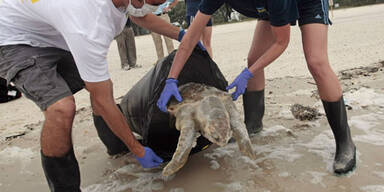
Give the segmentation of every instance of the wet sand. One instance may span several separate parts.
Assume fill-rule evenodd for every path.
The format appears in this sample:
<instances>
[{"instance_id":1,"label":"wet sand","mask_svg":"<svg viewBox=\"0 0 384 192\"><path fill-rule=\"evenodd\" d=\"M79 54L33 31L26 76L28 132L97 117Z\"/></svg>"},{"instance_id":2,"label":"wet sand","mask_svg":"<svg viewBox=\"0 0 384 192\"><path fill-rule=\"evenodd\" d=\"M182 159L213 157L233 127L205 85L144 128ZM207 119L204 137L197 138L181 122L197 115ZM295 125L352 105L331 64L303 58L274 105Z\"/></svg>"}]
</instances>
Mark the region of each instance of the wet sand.
<instances>
[{"instance_id":1,"label":"wet sand","mask_svg":"<svg viewBox=\"0 0 384 192\"><path fill-rule=\"evenodd\" d=\"M88 95L84 90L76 95L77 113L74 124L73 135L76 155L80 165L83 192L122 191L126 192L135 191L187 192L194 191L289 191L354 191L375 192L384 191L384 139L384 74L383 70L384 50L384 4L335 11L334 25L329 29L329 54L332 67L338 74L343 87L346 104L351 107L348 113L349 123L357 149L358 165L356 171L341 177L332 174L332 165L335 147L333 137L316 92L316 87L306 67L301 45L299 28L293 26L292 30L290 46L283 56L267 68L266 111L264 118L264 130L251 138L257 153L257 160L252 160L240 155L236 144L229 144L221 149L214 146L191 157L186 165L174 177L166 178L161 177L161 169L145 170L138 165L131 154L118 157L109 157L104 147L98 138L93 125ZM39 136L42 123L42 115L34 104L27 99L23 98L6 104L0 104L0 191L38 191L44 192L48 190L44 175L40 164L39 145ZM248 21L240 23L214 26L212 39L214 58L225 76L230 82L245 67L247 55L256 21ZM116 98L124 95L152 66L156 59L156 53L150 35L136 38L138 53L138 62L143 68L123 72L120 67L116 43L112 43L108 57ZM317 108L323 115L314 121L301 121L294 118L289 109L295 103ZM242 102L240 98L236 103L239 110L242 111Z\"/></svg>"}]
</instances>

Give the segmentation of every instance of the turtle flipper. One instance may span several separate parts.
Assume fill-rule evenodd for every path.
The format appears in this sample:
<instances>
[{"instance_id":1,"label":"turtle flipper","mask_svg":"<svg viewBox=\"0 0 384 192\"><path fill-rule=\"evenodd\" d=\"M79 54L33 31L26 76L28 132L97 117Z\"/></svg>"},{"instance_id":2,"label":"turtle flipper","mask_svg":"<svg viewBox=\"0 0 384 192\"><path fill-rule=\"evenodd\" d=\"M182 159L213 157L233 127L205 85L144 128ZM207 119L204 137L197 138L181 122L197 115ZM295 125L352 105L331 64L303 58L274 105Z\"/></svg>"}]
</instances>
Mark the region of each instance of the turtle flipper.
<instances>
[{"instance_id":1,"label":"turtle flipper","mask_svg":"<svg viewBox=\"0 0 384 192\"><path fill-rule=\"evenodd\" d=\"M229 114L230 118L230 123L233 133L234 138L235 138L241 153L251 158L251 159L255 159L256 157L255 151L253 149L247 130L245 125L241 120L241 116L239 112L237 111L236 107L231 98L232 97L228 97L228 99L226 99L225 106Z\"/></svg>"},{"instance_id":2,"label":"turtle flipper","mask_svg":"<svg viewBox=\"0 0 384 192\"><path fill-rule=\"evenodd\" d=\"M166 166L163 170L162 173L164 176L168 176L173 174L183 167L187 161L191 150L193 148L193 144L196 142L196 138L198 134L195 129L195 124L191 116L192 110L180 110L176 115L176 126L179 131L180 129L180 134L178 144L175 152L173 155L172 159Z\"/></svg>"}]
</instances>

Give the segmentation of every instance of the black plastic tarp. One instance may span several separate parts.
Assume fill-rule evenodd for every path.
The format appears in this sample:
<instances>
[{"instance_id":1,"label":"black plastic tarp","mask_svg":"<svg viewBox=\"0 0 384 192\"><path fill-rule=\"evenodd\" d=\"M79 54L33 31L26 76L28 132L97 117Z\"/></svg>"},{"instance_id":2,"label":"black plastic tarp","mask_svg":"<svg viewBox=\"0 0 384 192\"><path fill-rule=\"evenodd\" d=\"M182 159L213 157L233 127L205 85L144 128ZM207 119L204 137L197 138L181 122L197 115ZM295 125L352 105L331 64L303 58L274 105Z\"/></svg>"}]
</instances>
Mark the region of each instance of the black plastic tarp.
<instances>
[{"instance_id":1,"label":"black plastic tarp","mask_svg":"<svg viewBox=\"0 0 384 192\"><path fill-rule=\"evenodd\" d=\"M179 135L179 131L175 129L175 124L169 114L160 111L156 104L163 88L172 64L176 51L173 51L170 55L161 60L140 80L135 84L125 96L120 104L122 110L134 132L140 134L143 138L143 144L152 148L158 154L164 158L171 157L176 148ZM215 87L224 91L228 83L215 62L211 59L206 51L195 48L180 74L178 78L179 86L191 82L201 83ZM201 137L197 141L197 146L209 143L205 138Z\"/></svg>"}]
</instances>

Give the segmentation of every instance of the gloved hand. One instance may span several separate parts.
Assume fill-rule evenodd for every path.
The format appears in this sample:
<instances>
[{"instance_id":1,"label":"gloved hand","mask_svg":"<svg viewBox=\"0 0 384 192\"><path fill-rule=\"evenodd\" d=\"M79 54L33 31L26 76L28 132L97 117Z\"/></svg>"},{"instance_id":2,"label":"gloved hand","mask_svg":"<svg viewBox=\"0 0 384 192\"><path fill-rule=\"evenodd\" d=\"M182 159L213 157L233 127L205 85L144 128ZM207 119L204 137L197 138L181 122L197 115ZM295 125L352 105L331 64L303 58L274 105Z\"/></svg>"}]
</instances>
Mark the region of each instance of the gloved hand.
<instances>
[{"instance_id":1,"label":"gloved hand","mask_svg":"<svg viewBox=\"0 0 384 192\"><path fill-rule=\"evenodd\" d=\"M253 77L252 73L247 69L249 68L245 68L226 89L227 91L235 87L236 87L235 93L234 91L232 94L232 96L233 100L237 100L238 97L244 93L247 86L248 80Z\"/></svg>"},{"instance_id":2,"label":"gloved hand","mask_svg":"<svg viewBox=\"0 0 384 192\"><path fill-rule=\"evenodd\" d=\"M163 161L163 159L156 155L153 151L153 150L147 147L144 147L145 151L145 153L143 157L140 157L142 158L136 156L136 158L139 162L143 168L151 168L158 167Z\"/></svg>"},{"instance_id":3,"label":"gloved hand","mask_svg":"<svg viewBox=\"0 0 384 192\"><path fill-rule=\"evenodd\" d=\"M178 35L178 41L181 42L183 37L185 34L186 33L184 29L180 29L180 31ZM206 51L206 49L203 45L200 40L199 40L197 44L201 50L202 49L204 51Z\"/></svg>"},{"instance_id":4,"label":"gloved hand","mask_svg":"<svg viewBox=\"0 0 384 192\"><path fill-rule=\"evenodd\" d=\"M182 98L178 90L177 84L178 82L177 80L172 78L168 78L166 81L165 87L164 87L159 99L157 102L157 105L160 110L164 112L167 112L166 106L172 96L174 96L175 97L177 101L181 102L182 100Z\"/></svg>"}]
</instances>

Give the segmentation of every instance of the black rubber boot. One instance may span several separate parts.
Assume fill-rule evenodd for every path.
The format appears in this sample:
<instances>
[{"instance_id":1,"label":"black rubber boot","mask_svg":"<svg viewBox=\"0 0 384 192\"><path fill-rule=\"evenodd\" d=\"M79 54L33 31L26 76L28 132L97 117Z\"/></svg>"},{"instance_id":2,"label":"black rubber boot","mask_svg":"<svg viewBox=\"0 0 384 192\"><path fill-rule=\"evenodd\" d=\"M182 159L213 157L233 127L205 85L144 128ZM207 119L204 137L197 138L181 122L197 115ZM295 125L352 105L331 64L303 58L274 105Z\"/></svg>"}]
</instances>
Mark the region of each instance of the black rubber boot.
<instances>
[{"instance_id":1,"label":"black rubber boot","mask_svg":"<svg viewBox=\"0 0 384 192\"><path fill-rule=\"evenodd\" d=\"M106 147L107 149L107 153L110 155L114 155L119 154L125 152L129 152L129 150L126 146L112 131L108 126L101 116L93 115L94 124L95 126L99 137Z\"/></svg>"},{"instance_id":2,"label":"black rubber boot","mask_svg":"<svg viewBox=\"0 0 384 192\"><path fill-rule=\"evenodd\" d=\"M347 122L347 115L343 97L338 101L334 102L330 102L322 101L326 114L329 123L335 138L336 146L336 152L334 160L333 168L335 173L340 174L346 173L354 169L356 165L356 148L352 140L351 136L350 129Z\"/></svg>"},{"instance_id":3,"label":"black rubber boot","mask_svg":"<svg viewBox=\"0 0 384 192\"><path fill-rule=\"evenodd\" d=\"M74 154L73 149L71 149L65 156L61 157L46 157L41 151L41 157L43 169L51 192L81 192L80 187L80 173L78 163Z\"/></svg>"},{"instance_id":4,"label":"black rubber boot","mask_svg":"<svg viewBox=\"0 0 384 192\"><path fill-rule=\"evenodd\" d=\"M248 131L248 134L254 134L259 132L263 129L262 119L264 115L265 106L264 101L264 90L260 90L262 91L246 91L243 95L244 120L245 120L246 127Z\"/></svg>"}]
</instances>

